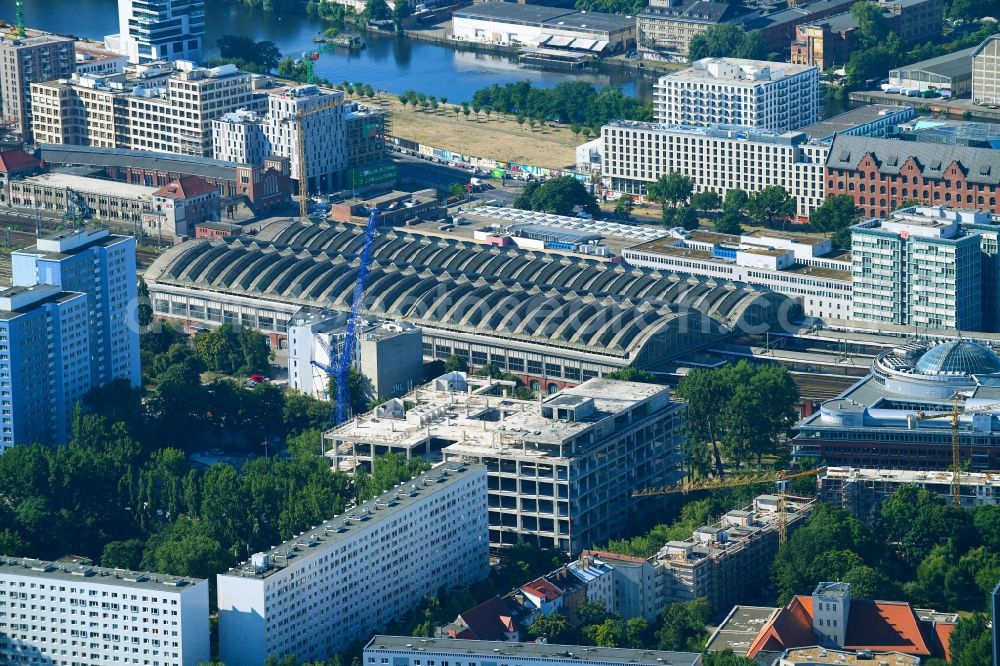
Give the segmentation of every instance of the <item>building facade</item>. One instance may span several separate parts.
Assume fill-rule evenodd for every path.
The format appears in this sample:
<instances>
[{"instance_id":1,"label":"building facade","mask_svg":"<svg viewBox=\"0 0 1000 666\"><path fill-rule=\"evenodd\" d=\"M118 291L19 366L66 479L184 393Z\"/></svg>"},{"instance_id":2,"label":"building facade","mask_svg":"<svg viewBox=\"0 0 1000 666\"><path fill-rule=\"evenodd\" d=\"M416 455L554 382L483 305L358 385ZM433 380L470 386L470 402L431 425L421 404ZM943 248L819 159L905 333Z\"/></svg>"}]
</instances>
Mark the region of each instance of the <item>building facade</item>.
<instances>
[{"instance_id":1,"label":"building facade","mask_svg":"<svg viewBox=\"0 0 1000 666\"><path fill-rule=\"evenodd\" d=\"M92 334L90 346L91 386L98 387L118 379L125 379L135 388L141 383L139 356L139 328L137 320L137 295L135 241L133 237L110 234L106 228L66 230L37 240L36 245L16 251L12 254L13 285L26 287L38 284L57 285L62 289L87 294L89 325Z\"/></svg>"},{"instance_id":2,"label":"building facade","mask_svg":"<svg viewBox=\"0 0 1000 666\"><path fill-rule=\"evenodd\" d=\"M429 386L411 394L398 404L372 413L359 422L346 423L324 435L331 444L330 456L339 468L342 461L353 467L384 451L432 455L436 445L446 461L486 465L489 481L489 542L494 550L527 543L571 553L619 534L623 519L634 506L631 491L676 482L682 477L680 448L684 424L683 405L672 400L666 387L594 378L541 401L508 399L510 406L501 409L500 421L492 421L490 405L498 406L496 397L468 395L468 380L464 377L446 386ZM442 423L435 416L443 416L449 411L465 412ZM407 410L404 402L416 402L417 407Z\"/></svg>"},{"instance_id":3,"label":"building facade","mask_svg":"<svg viewBox=\"0 0 1000 666\"><path fill-rule=\"evenodd\" d=\"M201 60L205 26L204 0L162 0L152 3L139 0L118 0L119 34L105 37L105 42L109 49L126 55L130 63L142 63L160 60L186 60L197 62Z\"/></svg>"},{"instance_id":4,"label":"building facade","mask_svg":"<svg viewBox=\"0 0 1000 666\"><path fill-rule=\"evenodd\" d=\"M0 410L0 453L18 444L62 445L70 438L74 408L92 386L89 355L93 333L89 327L86 295L74 292L63 292L56 286L40 285L33 287L12 287L0 291L0 390L3 404Z\"/></svg>"},{"instance_id":5,"label":"building facade","mask_svg":"<svg viewBox=\"0 0 1000 666\"><path fill-rule=\"evenodd\" d=\"M365 666L419 666L433 662L442 664L467 662L470 666L477 664L488 666L501 663L507 666L568 666L574 664L602 666L701 666L701 654L692 653L575 646L540 643L499 643L459 639L415 639L403 636L375 635L364 648L363 657Z\"/></svg>"},{"instance_id":6,"label":"building facade","mask_svg":"<svg viewBox=\"0 0 1000 666\"><path fill-rule=\"evenodd\" d=\"M218 577L219 638L221 661L246 666L263 666L266 657L296 656L300 659L323 659L401 618L425 597L441 589L466 586L485 578L489 570L485 468L450 465L439 466L267 552L259 554Z\"/></svg>"},{"instance_id":7,"label":"building facade","mask_svg":"<svg viewBox=\"0 0 1000 666\"><path fill-rule=\"evenodd\" d=\"M818 474L818 496L820 500L838 505L849 510L860 518L865 519L887 499L903 486L915 486L940 496L946 505L952 505L952 473L948 471L926 471L871 469L847 467L826 467ZM1000 481L988 473L961 472L960 477L960 503L963 508L1000 505Z\"/></svg>"},{"instance_id":8,"label":"building facade","mask_svg":"<svg viewBox=\"0 0 1000 666\"><path fill-rule=\"evenodd\" d=\"M75 46L72 38L31 31L24 37L0 36L0 107L4 121L12 123L26 143L38 142L33 133L31 87L33 83L68 77L72 75L75 65Z\"/></svg>"},{"instance_id":9,"label":"building facade","mask_svg":"<svg viewBox=\"0 0 1000 666\"><path fill-rule=\"evenodd\" d=\"M694 62L692 67L660 78L654 90L654 103L657 123L676 126L713 126L724 125L765 130L781 134L815 123L819 118L819 71L817 67L730 58L707 58Z\"/></svg>"},{"instance_id":10,"label":"building facade","mask_svg":"<svg viewBox=\"0 0 1000 666\"><path fill-rule=\"evenodd\" d=\"M712 27L729 22L739 23L749 12L737 5L709 0L652 0L647 7L636 16L636 41L640 52L650 54L687 57L691 39L696 35Z\"/></svg>"},{"instance_id":11,"label":"building facade","mask_svg":"<svg viewBox=\"0 0 1000 666\"><path fill-rule=\"evenodd\" d=\"M960 207L1000 214L1000 151L960 145L947 145L883 138L836 136L827 153L825 195L847 195L853 197L856 206L865 215L873 218L886 216L906 201L917 200L923 205Z\"/></svg>"},{"instance_id":12,"label":"building facade","mask_svg":"<svg viewBox=\"0 0 1000 666\"><path fill-rule=\"evenodd\" d=\"M972 84L972 101L977 104L992 106L1000 106L1000 36L995 35L988 38L973 51L972 56L973 61Z\"/></svg>"},{"instance_id":13,"label":"building facade","mask_svg":"<svg viewBox=\"0 0 1000 666\"><path fill-rule=\"evenodd\" d=\"M163 666L190 666L210 660L208 581L164 575L24 558L0 557L0 602L6 610L0 620L0 661L6 664L36 663L55 664L159 664Z\"/></svg>"},{"instance_id":14,"label":"building facade","mask_svg":"<svg viewBox=\"0 0 1000 666\"><path fill-rule=\"evenodd\" d=\"M824 202L824 176L829 144L810 140L806 134L793 132L778 134L735 127L678 127L628 121L619 121L602 127L603 148L602 171L605 186L612 192L644 196L646 186L674 170L693 179L695 192L713 191L722 196L730 189L738 188L752 194L772 185L782 186L795 200L798 215L806 216Z\"/></svg>"}]
</instances>

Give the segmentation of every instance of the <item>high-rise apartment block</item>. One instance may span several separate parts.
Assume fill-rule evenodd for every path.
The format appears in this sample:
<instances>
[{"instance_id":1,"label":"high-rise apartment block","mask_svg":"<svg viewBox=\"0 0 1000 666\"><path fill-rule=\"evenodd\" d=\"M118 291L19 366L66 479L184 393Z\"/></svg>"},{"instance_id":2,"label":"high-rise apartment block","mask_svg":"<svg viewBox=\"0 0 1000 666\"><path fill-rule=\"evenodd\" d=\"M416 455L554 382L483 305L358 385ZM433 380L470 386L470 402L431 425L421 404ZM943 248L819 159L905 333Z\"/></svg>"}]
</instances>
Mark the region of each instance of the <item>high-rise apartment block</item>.
<instances>
[{"instance_id":1,"label":"high-rise apartment block","mask_svg":"<svg viewBox=\"0 0 1000 666\"><path fill-rule=\"evenodd\" d=\"M439 589L466 586L485 577L489 569L486 470L481 466L441 465L298 536L218 576L220 660L240 666L262 666L267 656L295 655L302 660L320 659L344 649L352 641L366 637L412 609L426 595L436 593Z\"/></svg>"},{"instance_id":2,"label":"high-rise apartment block","mask_svg":"<svg viewBox=\"0 0 1000 666\"><path fill-rule=\"evenodd\" d=\"M728 125L762 129L780 133L791 131L816 122L819 117L819 72L817 67L730 58L706 58L693 63L692 67L660 78L654 90L654 99L657 121L661 124L699 126Z\"/></svg>"},{"instance_id":3,"label":"high-rise apartment block","mask_svg":"<svg viewBox=\"0 0 1000 666\"><path fill-rule=\"evenodd\" d=\"M254 103L250 75L229 64L213 68L194 67L190 62L178 61L175 68L140 66L125 74L75 76L70 79L50 80L32 86L32 104L38 117L36 139L39 143L82 145L161 152L183 155L210 157L212 153L211 121L238 108L249 107Z\"/></svg>"},{"instance_id":4,"label":"high-rise apartment block","mask_svg":"<svg viewBox=\"0 0 1000 666\"><path fill-rule=\"evenodd\" d=\"M32 287L12 287L0 291L0 426L0 454L16 444L63 444L69 439L75 406L91 387L90 348L91 333L86 294L66 292L55 286L39 285Z\"/></svg>"},{"instance_id":5,"label":"high-rise apartment block","mask_svg":"<svg viewBox=\"0 0 1000 666\"><path fill-rule=\"evenodd\" d=\"M36 245L14 252L12 256L13 285L18 286L55 285L65 290L85 293L88 305L88 327L91 333L89 361L91 367L90 380L92 386L97 387L118 379L126 379L136 388L141 382L139 358L139 331L137 319L137 296L135 242L133 237L110 234L107 229L95 228L65 231L38 239Z\"/></svg>"},{"instance_id":6,"label":"high-rise apartment block","mask_svg":"<svg viewBox=\"0 0 1000 666\"><path fill-rule=\"evenodd\" d=\"M24 37L0 36L0 99L2 103L2 114L5 120L13 121L25 142L33 142L32 121L31 87L33 83L68 77L72 75L76 64L74 42L72 38L37 32L32 30Z\"/></svg>"},{"instance_id":7,"label":"high-rise apartment block","mask_svg":"<svg viewBox=\"0 0 1000 666\"><path fill-rule=\"evenodd\" d=\"M105 37L105 43L109 49L126 55L131 63L142 63L160 60L188 60L197 62L201 59L205 25L204 0L118 0L119 34Z\"/></svg>"},{"instance_id":8,"label":"high-rise apartment block","mask_svg":"<svg viewBox=\"0 0 1000 666\"><path fill-rule=\"evenodd\" d=\"M997 279L996 275L997 235L1000 228L990 224L990 215L978 211L915 206L897 211L885 220L869 220L853 227L851 248L853 300L852 315L854 319L928 329L993 330L997 322L983 319L995 319Z\"/></svg>"},{"instance_id":9,"label":"high-rise apartment block","mask_svg":"<svg viewBox=\"0 0 1000 666\"><path fill-rule=\"evenodd\" d=\"M313 84L282 88L267 95L267 113L263 117L245 110L227 114L212 122L213 158L244 164L260 166L269 155L289 158L292 179L298 181L303 166L299 153L299 130L304 131L308 140L303 143L306 173L310 192L330 192L337 188L351 185L344 180L348 166L375 164L384 160L384 112L344 101L342 92L322 89Z\"/></svg>"},{"instance_id":10,"label":"high-rise apartment block","mask_svg":"<svg viewBox=\"0 0 1000 666\"><path fill-rule=\"evenodd\" d=\"M642 488L676 483L682 476L680 447L684 429L684 405L671 400L668 388L656 385L595 378L546 398L542 402L489 395L488 387L472 387L475 380L454 372L408 395L405 400L390 401L364 418L337 427L324 435L332 443L330 455L338 466L349 467L367 463L375 455L389 451L407 455L443 455L446 461L484 464L489 471L489 538L492 549L506 548L524 542L572 553L619 534L622 519L635 505L630 493Z\"/></svg>"},{"instance_id":11,"label":"high-rise apartment block","mask_svg":"<svg viewBox=\"0 0 1000 666\"><path fill-rule=\"evenodd\" d=\"M0 606L4 611L0 617L0 664L47 664L63 666L124 665L193 666L210 660L208 580L94 567L86 563L76 564L0 556Z\"/></svg>"}]
</instances>

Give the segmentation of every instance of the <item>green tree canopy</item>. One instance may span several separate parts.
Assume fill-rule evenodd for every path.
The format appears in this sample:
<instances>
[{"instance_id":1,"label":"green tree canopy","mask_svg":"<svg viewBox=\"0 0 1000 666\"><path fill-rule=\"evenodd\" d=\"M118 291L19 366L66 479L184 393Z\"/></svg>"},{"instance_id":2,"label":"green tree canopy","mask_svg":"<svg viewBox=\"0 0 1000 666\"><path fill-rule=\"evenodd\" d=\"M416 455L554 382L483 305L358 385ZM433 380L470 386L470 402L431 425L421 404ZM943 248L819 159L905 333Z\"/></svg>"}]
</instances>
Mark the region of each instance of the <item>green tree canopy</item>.
<instances>
[{"instance_id":1,"label":"green tree canopy","mask_svg":"<svg viewBox=\"0 0 1000 666\"><path fill-rule=\"evenodd\" d=\"M770 226L783 223L785 219L795 215L796 207L795 201L782 186L774 185L766 187L750 196L747 206L748 213L756 223Z\"/></svg>"},{"instance_id":2,"label":"green tree canopy","mask_svg":"<svg viewBox=\"0 0 1000 666\"><path fill-rule=\"evenodd\" d=\"M767 55L766 45L758 31L747 32L740 26L733 23L720 23L696 34L690 40L688 50L688 61L692 62L709 57L728 57L761 60L765 59Z\"/></svg>"},{"instance_id":3,"label":"green tree canopy","mask_svg":"<svg viewBox=\"0 0 1000 666\"><path fill-rule=\"evenodd\" d=\"M564 176L547 180L540 184L529 183L515 201L514 206L521 209L541 211L564 215L572 215L578 207L583 212L595 215L600 212L595 198L587 190L581 181L571 176Z\"/></svg>"},{"instance_id":4,"label":"green tree canopy","mask_svg":"<svg viewBox=\"0 0 1000 666\"><path fill-rule=\"evenodd\" d=\"M693 193L693 180L689 177L674 171L667 174L662 175L654 182L646 185L648 199L661 203L665 208L668 203L675 209L682 204L686 203Z\"/></svg>"}]
</instances>

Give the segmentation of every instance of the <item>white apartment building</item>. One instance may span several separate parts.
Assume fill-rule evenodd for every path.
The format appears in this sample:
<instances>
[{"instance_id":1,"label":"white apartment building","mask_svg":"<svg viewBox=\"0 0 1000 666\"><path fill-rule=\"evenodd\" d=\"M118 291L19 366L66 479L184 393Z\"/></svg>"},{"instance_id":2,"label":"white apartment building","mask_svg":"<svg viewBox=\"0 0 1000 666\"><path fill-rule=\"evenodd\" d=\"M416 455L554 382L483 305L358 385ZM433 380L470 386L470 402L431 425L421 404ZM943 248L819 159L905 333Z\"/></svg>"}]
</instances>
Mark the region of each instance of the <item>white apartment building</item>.
<instances>
[{"instance_id":1,"label":"white apartment building","mask_svg":"<svg viewBox=\"0 0 1000 666\"><path fill-rule=\"evenodd\" d=\"M269 93L267 97L267 114L263 118L244 112L226 115L212 123L212 141L213 157L242 164L260 165L265 157L273 155L290 158L292 180L299 181L303 166L298 149L298 134L300 130L305 132L307 139L304 143L306 176L309 181L309 192L332 192L348 165L347 134L344 117L354 109L354 105L345 105L342 92L322 89L314 85L300 85Z\"/></svg>"},{"instance_id":2,"label":"white apartment building","mask_svg":"<svg viewBox=\"0 0 1000 666\"><path fill-rule=\"evenodd\" d=\"M805 234L794 235L768 231L755 231L738 236L695 230L672 229L669 236L622 249L622 258L631 265L685 273L763 286L793 298L800 303L805 315L825 319L850 319L852 310L852 283L850 258L846 253L834 253L829 239Z\"/></svg>"},{"instance_id":3,"label":"white apartment building","mask_svg":"<svg viewBox=\"0 0 1000 666\"><path fill-rule=\"evenodd\" d=\"M623 518L636 504L630 493L638 489L675 483L683 476L681 446L684 435L684 404L672 401L667 387L595 377L537 402L490 394L503 392L504 386L488 381L474 386L475 380L460 375L452 381L439 380L324 434L330 445L328 455L338 468L350 469L388 451L404 455L443 456L445 461L484 464L489 471L489 539L492 549L506 548L524 542L572 553L619 534Z\"/></svg>"},{"instance_id":4,"label":"white apartment building","mask_svg":"<svg viewBox=\"0 0 1000 666\"><path fill-rule=\"evenodd\" d=\"M489 570L486 469L481 466L441 465L298 536L218 576L219 640L221 661L236 666L262 666L268 656L296 655L301 661L325 658L358 639L369 635L401 617L426 596L440 589L464 586L485 578Z\"/></svg>"},{"instance_id":5,"label":"white apartment building","mask_svg":"<svg viewBox=\"0 0 1000 666\"><path fill-rule=\"evenodd\" d=\"M164 575L24 558L0 557L0 664L44 664L52 666L103 666L124 665L195 666L210 659L208 581Z\"/></svg>"},{"instance_id":6,"label":"white apartment building","mask_svg":"<svg viewBox=\"0 0 1000 666\"><path fill-rule=\"evenodd\" d=\"M707 58L694 62L690 68L660 78L654 90L654 102L657 120L660 124L702 126L727 125L763 129L779 133L789 132L814 123L819 119L819 70L814 66L809 66L729 58Z\"/></svg>"},{"instance_id":7,"label":"white apartment building","mask_svg":"<svg viewBox=\"0 0 1000 666\"><path fill-rule=\"evenodd\" d=\"M363 650L364 666L432 666L436 664L462 666L570 666L701 666L702 656L696 653L565 645L531 642L505 642L458 639L422 639L404 636L375 635Z\"/></svg>"},{"instance_id":8,"label":"white apartment building","mask_svg":"<svg viewBox=\"0 0 1000 666\"><path fill-rule=\"evenodd\" d=\"M36 142L48 144L65 144L141 150L209 157L212 153L211 121L239 108L251 106L253 102L251 76L228 64L209 69L196 67L191 62L177 61L175 69L142 65L127 74L107 75L76 75L71 78L31 85L32 106L38 110Z\"/></svg>"},{"instance_id":9,"label":"white apartment building","mask_svg":"<svg viewBox=\"0 0 1000 666\"><path fill-rule=\"evenodd\" d=\"M105 43L108 49L126 55L130 63L142 63L159 60L170 60L183 59L197 62L201 59L202 43L205 32L204 0L158 0L154 2L139 0L118 0L119 34L105 36Z\"/></svg>"},{"instance_id":10,"label":"white apartment building","mask_svg":"<svg viewBox=\"0 0 1000 666\"><path fill-rule=\"evenodd\" d=\"M673 126L621 120L602 127L603 150L602 165L603 185L613 192L644 196L646 185L675 170L694 180L694 192L713 191L722 196L730 189L738 188L753 193L773 185L782 186L795 199L798 215L805 216L822 204L824 197L824 170L829 147L828 143L810 140L806 134L797 132L776 133L733 127L711 127Z\"/></svg>"}]
</instances>

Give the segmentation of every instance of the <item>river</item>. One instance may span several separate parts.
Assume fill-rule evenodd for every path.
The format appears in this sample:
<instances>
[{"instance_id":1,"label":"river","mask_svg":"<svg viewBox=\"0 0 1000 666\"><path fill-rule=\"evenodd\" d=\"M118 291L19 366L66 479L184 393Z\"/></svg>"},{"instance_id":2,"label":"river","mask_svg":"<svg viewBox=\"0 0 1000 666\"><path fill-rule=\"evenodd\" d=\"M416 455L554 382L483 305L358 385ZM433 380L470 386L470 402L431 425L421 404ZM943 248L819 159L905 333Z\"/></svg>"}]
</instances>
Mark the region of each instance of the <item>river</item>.
<instances>
[{"instance_id":1,"label":"river","mask_svg":"<svg viewBox=\"0 0 1000 666\"><path fill-rule=\"evenodd\" d=\"M474 90L493 84L530 80L533 84L548 87L569 79L583 80L596 86L617 85L627 94L651 98L652 79L624 70L611 73L588 72L572 74L523 69L506 57L455 50L445 46L390 36L366 35L367 48L353 53L338 49L323 53L316 67L317 75L335 82L346 80L371 84L375 88L395 93L413 89L456 102L471 99ZM236 2L209 0L206 9L206 51L213 55L216 39L225 34L236 34L274 42L283 54L296 56L315 47L312 40L321 30L320 24L303 15L281 15L255 10ZM24 2L27 26L59 33L97 39L117 31L117 6L115 0L35 0ZM0 0L0 17L8 20L14 16L14 0Z\"/></svg>"}]
</instances>

